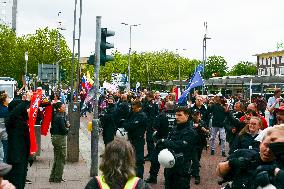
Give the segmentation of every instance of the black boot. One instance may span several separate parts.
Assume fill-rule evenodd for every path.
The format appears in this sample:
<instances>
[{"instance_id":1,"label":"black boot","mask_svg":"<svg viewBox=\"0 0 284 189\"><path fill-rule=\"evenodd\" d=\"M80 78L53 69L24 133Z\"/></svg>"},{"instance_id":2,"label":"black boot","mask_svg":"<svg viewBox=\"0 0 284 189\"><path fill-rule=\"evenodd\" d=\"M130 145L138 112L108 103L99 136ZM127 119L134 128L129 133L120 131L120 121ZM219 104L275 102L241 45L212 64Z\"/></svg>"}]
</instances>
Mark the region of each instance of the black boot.
<instances>
[{"instance_id":1,"label":"black boot","mask_svg":"<svg viewBox=\"0 0 284 189\"><path fill-rule=\"evenodd\" d=\"M151 176L150 176L144 181L147 183L151 183L156 184L157 182L157 177Z\"/></svg>"}]
</instances>

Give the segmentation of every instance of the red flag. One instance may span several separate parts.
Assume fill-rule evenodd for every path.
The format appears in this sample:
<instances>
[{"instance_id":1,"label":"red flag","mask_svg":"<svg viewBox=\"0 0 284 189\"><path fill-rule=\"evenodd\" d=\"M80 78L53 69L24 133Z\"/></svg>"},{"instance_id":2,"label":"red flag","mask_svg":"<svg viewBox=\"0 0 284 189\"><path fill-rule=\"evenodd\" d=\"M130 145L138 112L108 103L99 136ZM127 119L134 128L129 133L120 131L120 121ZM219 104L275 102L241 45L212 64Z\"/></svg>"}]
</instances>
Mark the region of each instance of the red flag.
<instances>
[{"instance_id":1,"label":"red flag","mask_svg":"<svg viewBox=\"0 0 284 189\"><path fill-rule=\"evenodd\" d=\"M44 114L44 116L41 127L41 135L42 135L46 136L48 132L50 124L52 120L52 105L48 105L50 106L45 107Z\"/></svg>"},{"instance_id":2,"label":"red flag","mask_svg":"<svg viewBox=\"0 0 284 189\"><path fill-rule=\"evenodd\" d=\"M30 138L30 154L32 155L36 153L38 149L36 142L36 138L34 126L35 124L38 111L38 110L42 95L42 89L37 89L37 91L35 92L33 92L33 94L31 98L30 108L29 115L29 120Z\"/></svg>"}]
</instances>

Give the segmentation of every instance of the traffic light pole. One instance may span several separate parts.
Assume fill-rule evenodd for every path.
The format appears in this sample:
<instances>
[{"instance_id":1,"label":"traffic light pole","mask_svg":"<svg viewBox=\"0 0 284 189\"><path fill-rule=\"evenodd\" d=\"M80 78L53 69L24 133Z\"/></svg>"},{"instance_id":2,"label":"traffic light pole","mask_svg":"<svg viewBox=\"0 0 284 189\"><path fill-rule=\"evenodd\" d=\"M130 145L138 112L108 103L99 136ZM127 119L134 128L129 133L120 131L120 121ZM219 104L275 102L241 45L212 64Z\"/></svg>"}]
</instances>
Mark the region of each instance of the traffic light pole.
<instances>
[{"instance_id":1,"label":"traffic light pole","mask_svg":"<svg viewBox=\"0 0 284 189\"><path fill-rule=\"evenodd\" d=\"M96 34L95 55L95 60L94 65L95 69L94 76L94 89L95 87L94 96L94 107L93 105L94 110L94 114L92 123L93 127L91 134L91 165L90 176L93 177L98 175L98 147L99 135L98 130L99 126L98 111L98 107L99 87L99 79L100 59L100 53L101 33L101 16L97 16L96 19Z\"/></svg>"}]
</instances>

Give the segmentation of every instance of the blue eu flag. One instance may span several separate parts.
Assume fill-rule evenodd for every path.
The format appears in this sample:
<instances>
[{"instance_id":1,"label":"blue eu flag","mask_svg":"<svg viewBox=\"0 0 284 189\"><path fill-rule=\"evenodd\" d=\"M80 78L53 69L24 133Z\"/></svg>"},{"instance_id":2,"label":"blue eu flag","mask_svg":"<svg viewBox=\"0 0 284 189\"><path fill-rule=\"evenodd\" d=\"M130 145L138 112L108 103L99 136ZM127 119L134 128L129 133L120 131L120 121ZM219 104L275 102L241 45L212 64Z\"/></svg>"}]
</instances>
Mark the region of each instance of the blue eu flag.
<instances>
[{"instance_id":1,"label":"blue eu flag","mask_svg":"<svg viewBox=\"0 0 284 189\"><path fill-rule=\"evenodd\" d=\"M204 85L204 82L201 75L199 71L198 72L196 68L196 72L194 73L193 77L190 81L190 82L187 87L187 88L183 93L179 99L178 102L179 105L183 105L187 103L186 102L187 96L191 89L192 89L196 87Z\"/></svg>"}]
</instances>

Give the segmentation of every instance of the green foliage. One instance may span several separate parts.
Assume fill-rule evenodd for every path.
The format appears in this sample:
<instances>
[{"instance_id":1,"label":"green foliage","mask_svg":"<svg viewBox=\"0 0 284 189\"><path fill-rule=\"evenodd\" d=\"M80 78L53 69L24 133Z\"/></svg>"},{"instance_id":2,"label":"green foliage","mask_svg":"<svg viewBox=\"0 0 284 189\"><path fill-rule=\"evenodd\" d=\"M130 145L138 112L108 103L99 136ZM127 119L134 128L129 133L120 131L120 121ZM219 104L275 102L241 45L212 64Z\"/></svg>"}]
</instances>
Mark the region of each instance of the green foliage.
<instances>
[{"instance_id":1,"label":"green foliage","mask_svg":"<svg viewBox=\"0 0 284 189\"><path fill-rule=\"evenodd\" d=\"M25 71L25 52L28 52L28 60L27 69L29 74L38 74L38 64L51 64L55 63L61 59L62 60L60 64L61 67L67 69L68 74L70 80L71 66L71 62L69 57L71 57L71 52L64 38L61 35L60 42L60 53L58 50L58 31L54 29L51 30L47 28L37 30L35 34L29 34L21 37L17 37L13 31L5 26L0 25L0 61L1 67L0 72L0 76L6 76L15 78L20 84Z\"/></svg>"},{"instance_id":2,"label":"green foliage","mask_svg":"<svg viewBox=\"0 0 284 189\"><path fill-rule=\"evenodd\" d=\"M228 69L226 60L221 56L212 56L208 57L208 58L206 62L205 68L205 72L204 77L206 79L210 78L215 75L215 76L219 76L221 77L225 75Z\"/></svg>"},{"instance_id":3,"label":"green foliage","mask_svg":"<svg viewBox=\"0 0 284 189\"><path fill-rule=\"evenodd\" d=\"M246 61L242 61L240 62L232 67L232 68L228 74L229 75L233 76L244 75L256 75L257 73L257 66L253 63Z\"/></svg>"},{"instance_id":4,"label":"green foliage","mask_svg":"<svg viewBox=\"0 0 284 189\"><path fill-rule=\"evenodd\" d=\"M134 87L136 82L140 82L143 87L147 86L148 80L148 73L150 81L163 81L178 80L179 63L181 70L181 79L189 79L192 75L196 66L200 63L198 60L190 60L186 58L179 56L172 52L166 51L161 51L157 52L146 52L140 53L134 52L131 56L131 61L130 65L131 69L131 86ZM128 75L128 55L124 55L118 52L114 52L113 54L115 58L114 61L106 63L106 66L101 67L100 74L100 81L102 82L106 80L110 82L112 73L124 73ZM146 70L148 66L148 71Z\"/></svg>"}]
</instances>

